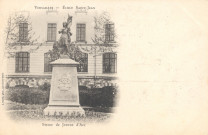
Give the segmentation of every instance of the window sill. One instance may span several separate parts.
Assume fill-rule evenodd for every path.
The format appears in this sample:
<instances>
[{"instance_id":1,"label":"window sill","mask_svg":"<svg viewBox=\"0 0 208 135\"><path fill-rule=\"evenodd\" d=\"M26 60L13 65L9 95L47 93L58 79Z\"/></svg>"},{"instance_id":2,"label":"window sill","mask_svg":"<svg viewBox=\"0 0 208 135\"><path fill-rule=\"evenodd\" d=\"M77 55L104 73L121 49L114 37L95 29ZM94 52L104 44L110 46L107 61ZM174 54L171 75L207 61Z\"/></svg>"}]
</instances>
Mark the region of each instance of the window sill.
<instances>
[{"instance_id":1,"label":"window sill","mask_svg":"<svg viewBox=\"0 0 208 135\"><path fill-rule=\"evenodd\" d=\"M75 43L82 43L87 44L87 41L75 41Z\"/></svg>"},{"instance_id":2,"label":"window sill","mask_svg":"<svg viewBox=\"0 0 208 135\"><path fill-rule=\"evenodd\" d=\"M79 74L88 74L88 72L76 72Z\"/></svg>"},{"instance_id":3,"label":"window sill","mask_svg":"<svg viewBox=\"0 0 208 135\"><path fill-rule=\"evenodd\" d=\"M19 71L15 71L15 73L31 73L29 71L25 72Z\"/></svg>"},{"instance_id":4,"label":"window sill","mask_svg":"<svg viewBox=\"0 0 208 135\"><path fill-rule=\"evenodd\" d=\"M116 74L118 72L103 72L103 74Z\"/></svg>"},{"instance_id":5,"label":"window sill","mask_svg":"<svg viewBox=\"0 0 208 135\"><path fill-rule=\"evenodd\" d=\"M27 45L31 42L28 41L18 41L17 44Z\"/></svg>"},{"instance_id":6,"label":"window sill","mask_svg":"<svg viewBox=\"0 0 208 135\"><path fill-rule=\"evenodd\" d=\"M111 44L116 43L116 41L105 41L105 43Z\"/></svg>"},{"instance_id":7,"label":"window sill","mask_svg":"<svg viewBox=\"0 0 208 135\"><path fill-rule=\"evenodd\" d=\"M44 74L51 74L53 72L44 72Z\"/></svg>"},{"instance_id":8,"label":"window sill","mask_svg":"<svg viewBox=\"0 0 208 135\"><path fill-rule=\"evenodd\" d=\"M88 74L88 72L76 72L79 74ZM44 74L52 74L52 72L44 72Z\"/></svg>"},{"instance_id":9,"label":"window sill","mask_svg":"<svg viewBox=\"0 0 208 135\"><path fill-rule=\"evenodd\" d=\"M18 41L18 43L26 43L30 42L26 40L24 41Z\"/></svg>"},{"instance_id":10,"label":"window sill","mask_svg":"<svg viewBox=\"0 0 208 135\"><path fill-rule=\"evenodd\" d=\"M53 41L46 41L46 43L50 43L57 42L55 40Z\"/></svg>"}]
</instances>

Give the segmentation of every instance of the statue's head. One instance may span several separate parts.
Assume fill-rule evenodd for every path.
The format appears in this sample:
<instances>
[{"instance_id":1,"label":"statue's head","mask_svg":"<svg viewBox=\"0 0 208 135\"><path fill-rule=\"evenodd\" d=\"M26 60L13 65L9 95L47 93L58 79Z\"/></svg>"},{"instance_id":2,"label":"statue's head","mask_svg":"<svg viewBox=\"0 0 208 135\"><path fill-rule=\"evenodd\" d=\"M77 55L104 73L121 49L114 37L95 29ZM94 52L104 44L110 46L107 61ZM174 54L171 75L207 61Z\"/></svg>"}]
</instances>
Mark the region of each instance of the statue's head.
<instances>
[{"instance_id":1,"label":"statue's head","mask_svg":"<svg viewBox=\"0 0 208 135\"><path fill-rule=\"evenodd\" d=\"M63 27L66 27L67 26L67 22L63 22Z\"/></svg>"}]
</instances>

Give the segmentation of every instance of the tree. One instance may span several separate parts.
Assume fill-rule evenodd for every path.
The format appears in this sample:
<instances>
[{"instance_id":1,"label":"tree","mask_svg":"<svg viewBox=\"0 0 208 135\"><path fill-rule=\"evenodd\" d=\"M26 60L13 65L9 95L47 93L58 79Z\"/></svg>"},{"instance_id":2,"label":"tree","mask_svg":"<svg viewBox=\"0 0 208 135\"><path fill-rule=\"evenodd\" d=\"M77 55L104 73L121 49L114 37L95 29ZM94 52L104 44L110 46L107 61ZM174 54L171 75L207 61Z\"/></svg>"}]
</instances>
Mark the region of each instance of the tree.
<instances>
[{"instance_id":1,"label":"tree","mask_svg":"<svg viewBox=\"0 0 208 135\"><path fill-rule=\"evenodd\" d=\"M95 34L93 39L92 37L92 40L94 44L89 47L84 47L80 46L78 47L81 52L85 52L91 54L93 54L94 60L94 66L95 70L94 79L94 86L92 87L97 87L96 84L96 66L97 68L96 60L97 62L96 57L101 55L104 53L109 53L114 52L114 48L118 47L115 41L116 35L115 31L114 26L114 23L111 21L110 16L108 12L103 12L99 15L98 13L94 18L94 24L95 24L94 28L94 32ZM113 26L112 28L107 27L109 26Z\"/></svg>"},{"instance_id":2,"label":"tree","mask_svg":"<svg viewBox=\"0 0 208 135\"><path fill-rule=\"evenodd\" d=\"M94 25L95 23L94 30L94 34L95 32L94 38L91 38L94 44L95 45L93 45L89 47L79 47L79 49L85 52L87 52L91 54L94 54L94 56L98 55L102 55L100 54L108 52L113 52L113 51L112 47L116 47L117 45L114 39L115 39L116 38L116 34L114 29L114 23L111 21L109 13L105 12L104 12L99 15L96 15L94 18ZM107 35L110 35L113 39L114 40L106 40ZM105 28L109 25L113 25L113 28L111 29L109 29Z\"/></svg>"},{"instance_id":3,"label":"tree","mask_svg":"<svg viewBox=\"0 0 208 135\"><path fill-rule=\"evenodd\" d=\"M9 56L10 57L14 56L14 54L13 50L16 50L19 46L22 50L22 46L33 46L27 51L31 52L38 49L42 44L38 43L37 41L39 37L35 37L35 33L32 28L32 24L31 22L29 13L25 12L17 12L15 13L10 15L7 22L7 26L5 30L6 39L5 40L5 49Z\"/></svg>"}]
</instances>

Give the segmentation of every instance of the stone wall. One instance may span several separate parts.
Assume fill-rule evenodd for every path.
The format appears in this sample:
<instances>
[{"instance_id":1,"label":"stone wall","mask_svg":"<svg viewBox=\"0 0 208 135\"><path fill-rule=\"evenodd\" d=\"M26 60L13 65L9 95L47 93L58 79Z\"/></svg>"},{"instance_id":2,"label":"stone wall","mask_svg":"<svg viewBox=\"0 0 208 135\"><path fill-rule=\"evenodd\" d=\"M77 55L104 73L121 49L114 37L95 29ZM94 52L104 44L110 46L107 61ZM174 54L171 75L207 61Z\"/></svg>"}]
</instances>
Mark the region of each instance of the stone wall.
<instances>
[{"instance_id":1,"label":"stone wall","mask_svg":"<svg viewBox=\"0 0 208 135\"><path fill-rule=\"evenodd\" d=\"M31 87L37 87L41 86L45 83L49 83L50 85L51 77L52 76L7 76L6 79L6 85L4 86L8 87L6 88L13 87L20 85L25 85ZM96 77L96 79L92 77L85 78L79 77L78 78L78 82L79 86L85 86L89 88L95 86L99 88L101 88L105 86L115 86L117 85L116 80L115 78L101 77Z\"/></svg>"}]
</instances>

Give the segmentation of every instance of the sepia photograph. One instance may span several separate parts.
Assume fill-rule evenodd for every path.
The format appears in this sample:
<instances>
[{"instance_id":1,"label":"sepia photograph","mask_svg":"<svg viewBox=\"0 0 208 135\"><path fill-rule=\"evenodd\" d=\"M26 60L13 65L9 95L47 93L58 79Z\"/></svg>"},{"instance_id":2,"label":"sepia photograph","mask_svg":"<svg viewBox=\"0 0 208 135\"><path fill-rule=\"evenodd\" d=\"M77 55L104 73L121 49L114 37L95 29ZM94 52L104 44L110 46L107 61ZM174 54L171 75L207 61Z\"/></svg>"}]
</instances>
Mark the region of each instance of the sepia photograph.
<instances>
[{"instance_id":1,"label":"sepia photograph","mask_svg":"<svg viewBox=\"0 0 208 135\"><path fill-rule=\"evenodd\" d=\"M112 134L119 135L208 135L208 20L207 16L208 10L208 0L183 0L179 1L173 0L159 0L101 1L95 1L37 0L33 1L19 0L0 0L0 7L0 75L0 135L67 135L71 134L86 135Z\"/></svg>"},{"instance_id":2,"label":"sepia photograph","mask_svg":"<svg viewBox=\"0 0 208 135\"><path fill-rule=\"evenodd\" d=\"M6 48L5 53L8 59L7 66L7 73L3 75L6 82L4 102L10 116L16 121L27 120L43 120L74 121L97 122L108 121L115 109L116 101L118 96L117 75L117 52L118 44L116 40L115 24L112 20L109 13L105 11L98 11L88 7L83 9L79 7L70 8L66 11L60 12L57 7L41 7L35 6L34 10L41 10L40 13L25 11L18 11L11 13L8 19L8 23L5 30L6 34L5 45ZM64 5L62 8L67 9Z\"/></svg>"}]
</instances>

